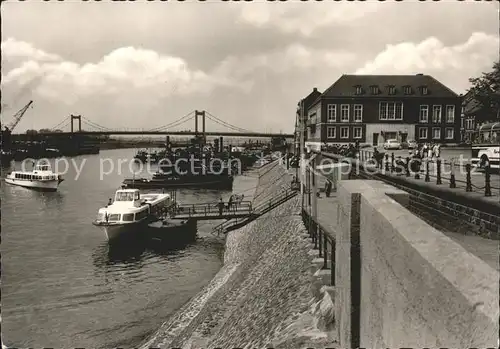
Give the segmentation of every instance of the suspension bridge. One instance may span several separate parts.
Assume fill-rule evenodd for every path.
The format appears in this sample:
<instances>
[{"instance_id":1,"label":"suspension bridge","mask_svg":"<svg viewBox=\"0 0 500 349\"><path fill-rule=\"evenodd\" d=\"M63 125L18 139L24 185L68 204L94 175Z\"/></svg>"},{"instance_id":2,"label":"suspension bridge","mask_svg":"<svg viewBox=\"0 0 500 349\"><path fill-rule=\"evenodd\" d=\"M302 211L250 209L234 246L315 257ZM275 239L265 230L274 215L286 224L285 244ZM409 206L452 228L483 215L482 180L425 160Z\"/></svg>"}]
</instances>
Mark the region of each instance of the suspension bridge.
<instances>
[{"instance_id":1,"label":"suspension bridge","mask_svg":"<svg viewBox=\"0 0 500 349\"><path fill-rule=\"evenodd\" d=\"M64 137L76 134L81 135L109 136L110 135L149 135L188 136L192 135L205 137L210 136L217 136L263 138L277 137L294 138L293 134L265 132L257 132L238 127L228 123L207 111L201 111L195 110L168 124L150 129L131 129L123 128L119 129L106 127L96 123L91 120L80 115L70 115L54 126L49 129L44 130L43 134L47 136ZM206 131L207 121L209 121L218 128L224 129L220 131ZM188 124L194 122L194 130L179 130L179 126Z\"/></svg>"}]
</instances>

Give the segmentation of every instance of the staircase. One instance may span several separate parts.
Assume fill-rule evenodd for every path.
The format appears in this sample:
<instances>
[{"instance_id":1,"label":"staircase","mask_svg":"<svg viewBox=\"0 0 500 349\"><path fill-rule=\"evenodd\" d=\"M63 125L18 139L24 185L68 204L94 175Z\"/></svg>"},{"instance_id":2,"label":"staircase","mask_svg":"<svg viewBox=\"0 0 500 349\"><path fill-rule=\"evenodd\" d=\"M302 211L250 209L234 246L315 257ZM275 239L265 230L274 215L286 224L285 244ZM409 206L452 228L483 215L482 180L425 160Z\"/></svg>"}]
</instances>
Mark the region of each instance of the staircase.
<instances>
[{"instance_id":1,"label":"staircase","mask_svg":"<svg viewBox=\"0 0 500 349\"><path fill-rule=\"evenodd\" d=\"M231 219L224 222L220 224L213 228L212 233L219 235L228 233L228 232L239 228L249 223L264 214L270 211L292 198L296 196L298 192L295 188L282 191L273 197L269 200L257 206L252 210L252 214L246 217L240 218Z\"/></svg>"}]
</instances>

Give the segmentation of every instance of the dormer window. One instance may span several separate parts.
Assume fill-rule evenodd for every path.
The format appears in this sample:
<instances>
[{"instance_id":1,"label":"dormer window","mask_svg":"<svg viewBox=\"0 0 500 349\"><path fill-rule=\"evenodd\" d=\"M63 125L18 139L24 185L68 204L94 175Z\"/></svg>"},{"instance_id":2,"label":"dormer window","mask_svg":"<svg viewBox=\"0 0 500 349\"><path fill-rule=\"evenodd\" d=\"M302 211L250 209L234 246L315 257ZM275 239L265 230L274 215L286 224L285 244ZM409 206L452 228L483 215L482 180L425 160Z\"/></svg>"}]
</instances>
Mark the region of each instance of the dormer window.
<instances>
[{"instance_id":1,"label":"dormer window","mask_svg":"<svg viewBox=\"0 0 500 349\"><path fill-rule=\"evenodd\" d=\"M428 95L428 90L427 86L422 86L421 89L422 95Z\"/></svg>"},{"instance_id":2,"label":"dormer window","mask_svg":"<svg viewBox=\"0 0 500 349\"><path fill-rule=\"evenodd\" d=\"M388 85L389 91L389 95L394 95L396 92L395 86L391 85L389 87Z\"/></svg>"},{"instance_id":3,"label":"dormer window","mask_svg":"<svg viewBox=\"0 0 500 349\"><path fill-rule=\"evenodd\" d=\"M361 95L363 92L362 87L360 85L356 85L358 86L355 86L355 94L357 95Z\"/></svg>"},{"instance_id":4,"label":"dormer window","mask_svg":"<svg viewBox=\"0 0 500 349\"><path fill-rule=\"evenodd\" d=\"M404 86L404 94L406 95L408 95L412 94L412 90L411 86Z\"/></svg>"},{"instance_id":5,"label":"dormer window","mask_svg":"<svg viewBox=\"0 0 500 349\"><path fill-rule=\"evenodd\" d=\"M372 85L371 87L370 85L371 93L375 95L378 94L379 94L379 90L378 86L374 85Z\"/></svg>"}]
</instances>

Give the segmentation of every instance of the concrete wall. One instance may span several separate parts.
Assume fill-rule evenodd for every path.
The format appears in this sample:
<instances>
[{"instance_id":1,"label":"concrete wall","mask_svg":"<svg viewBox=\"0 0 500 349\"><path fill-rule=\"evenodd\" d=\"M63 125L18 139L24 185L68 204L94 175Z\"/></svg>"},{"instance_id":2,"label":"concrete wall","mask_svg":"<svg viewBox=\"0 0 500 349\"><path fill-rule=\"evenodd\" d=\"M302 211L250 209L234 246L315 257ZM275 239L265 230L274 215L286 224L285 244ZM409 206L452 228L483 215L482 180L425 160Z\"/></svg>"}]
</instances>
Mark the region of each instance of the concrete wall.
<instances>
[{"instance_id":1,"label":"concrete wall","mask_svg":"<svg viewBox=\"0 0 500 349\"><path fill-rule=\"evenodd\" d=\"M278 349L313 347L323 348L336 346L333 328L334 299L329 289L322 286L315 274L319 267L313 263L317 251L313 251L300 214L300 198L296 197L240 229L230 232L227 237L223 268L209 285L163 325L160 330L141 348L262 348L266 347ZM254 196L254 205L265 202L281 190L290 188L291 177L283 167L276 163L263 167L260 172L259 185Z\"/></svg>"},{"instance_id":2,"label":"concrete wall","mask_svg":"<svg viewBox=\"0 0 500 349\"><path fill-rule=\"evenodd\" d=\"M499 300L499 276L498 272L404 208L390 197L397 194L399 202L407 194L377 181L339 181L338 191L339 209L338 219L336 265L337 312L336 317L339 332L340 346L346 348L356 346L375 348L414 347L496 347L498 338Z\"/></svg>"}]
</instances>

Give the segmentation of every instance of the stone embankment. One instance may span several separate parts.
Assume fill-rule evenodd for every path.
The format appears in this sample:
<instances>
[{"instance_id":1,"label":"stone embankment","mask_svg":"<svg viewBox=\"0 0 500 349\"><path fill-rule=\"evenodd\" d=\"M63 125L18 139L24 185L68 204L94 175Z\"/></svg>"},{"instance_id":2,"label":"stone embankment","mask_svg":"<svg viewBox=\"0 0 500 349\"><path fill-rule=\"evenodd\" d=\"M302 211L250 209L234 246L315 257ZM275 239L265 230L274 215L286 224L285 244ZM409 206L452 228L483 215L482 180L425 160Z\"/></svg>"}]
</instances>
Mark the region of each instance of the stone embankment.
<instances>
[{"instance_id":1,"label":"stone embankment","mask_svg":"<svg viewBox=\"0 0 500 349\"><path fill-rule=\"evenodd\" d=\"M143 348L157 347L164 348L178 347L187 348L298 348L335 346L337 338L334 334L334 306L332 292L322 285L319 279L314 276L318 269L313 262L318 252L312 252L312 245L305 230L300 214L300 197L296 197L240 229L228 233L223 267L207 287L183 307L145 344ZM275 162L260 169L259 184L254 197L254 205L265 202L281 191L290 188L291 177L283 167Z\"/></svg>"}]
</instances>

